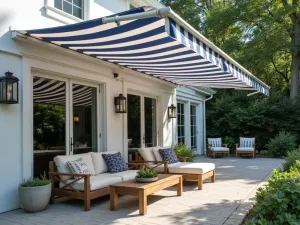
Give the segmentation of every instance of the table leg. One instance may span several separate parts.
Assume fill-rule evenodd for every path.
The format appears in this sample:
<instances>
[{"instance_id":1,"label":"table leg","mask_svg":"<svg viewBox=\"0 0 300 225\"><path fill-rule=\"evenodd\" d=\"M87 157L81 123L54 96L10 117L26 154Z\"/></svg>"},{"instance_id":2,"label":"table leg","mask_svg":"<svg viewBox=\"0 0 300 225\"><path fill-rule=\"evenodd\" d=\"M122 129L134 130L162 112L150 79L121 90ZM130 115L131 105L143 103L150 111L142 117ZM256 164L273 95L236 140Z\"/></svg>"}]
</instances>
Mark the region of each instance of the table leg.
<instances>
[{"instance_id":1,"label":"table leg","mask_svg":"<svg viewBox=\"0 0 300 225\"><path fill-rule=\"evenodd\" d=\"M179 183L177 185L177 196L182 196L182 177L179 177Z\"/></svg>"},{"instance_id":2,"label":"table leg","mask_svg":"<svg viewBox=\"0 0 300 225\"><path fill-rule=\"evenodd\" d=\"M142 216L143 215L147 214L147 196L144 190L140 190L139 193L139 212Z\"/></svg>"},{"instance_id":3,"label":"table leg","mask_svg":"<svg viewBox=\"0 0 300 225\"><path fill-rule=\"evenodd\" d=\"M115 189L114 187L110 187L110 210L113 211L117 210L118 206L118 194L116 194Z\"/></svg>"}]
</instances>

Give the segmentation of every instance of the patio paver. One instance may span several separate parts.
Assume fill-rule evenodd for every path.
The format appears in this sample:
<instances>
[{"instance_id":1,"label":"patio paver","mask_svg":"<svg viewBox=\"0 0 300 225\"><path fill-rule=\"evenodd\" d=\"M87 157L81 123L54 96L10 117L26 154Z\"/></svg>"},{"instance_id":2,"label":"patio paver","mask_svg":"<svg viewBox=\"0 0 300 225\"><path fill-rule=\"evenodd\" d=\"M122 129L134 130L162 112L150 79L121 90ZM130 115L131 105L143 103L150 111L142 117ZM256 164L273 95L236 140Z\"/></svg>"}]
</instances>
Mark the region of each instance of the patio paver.
<instances>
[{"instance_id":1,"label":"patio paver","mask_svg":"<svg viewBox=\"0 0 300 225\"><path fill-rule=\"evenodd\" d=\"M123 196L119 198L119 211L109 211L109 196L98 199L92 201L91 211L87 212L83 212L83 202L75 200L66 200L50 206L43 212L33 214L27 213L20 209L5 213L0 214L0 225L51 225L55 224L60 225L87 225L120 224L128 225L139 224L144 225L165 224L204 224L208 225L237 224L241 221L241 216L243 209L247 210L252 204L254 197L255 190L261 186L272 170L274 168L278 168L283 161L279 159L256 158L258 159L228 158L208 159L200 157L195 161L208 162L212 162L216 164L216 183L210 183L209 179L204 182L204 187L202 191L198 191L197 186L197 182L185 182L183 186L183 196L177 197L174 193L177 188L171 188L157 192L153 195L148 196L148 214L143 216L139 214L138 198L133 196Z\"/></svg>"}]
</instances>

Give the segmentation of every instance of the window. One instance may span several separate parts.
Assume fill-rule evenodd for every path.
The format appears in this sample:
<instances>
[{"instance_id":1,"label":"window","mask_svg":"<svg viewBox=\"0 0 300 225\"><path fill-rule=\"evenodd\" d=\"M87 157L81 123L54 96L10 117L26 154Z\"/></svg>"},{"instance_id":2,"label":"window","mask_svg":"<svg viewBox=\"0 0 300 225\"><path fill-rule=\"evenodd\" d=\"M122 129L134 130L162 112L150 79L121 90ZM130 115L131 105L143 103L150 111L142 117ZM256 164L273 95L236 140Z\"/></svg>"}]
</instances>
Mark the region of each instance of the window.
<instances>
[{"instance_id":1,"label":"window","mask_svg":"<svg viewBox=\"0 0 300 225\"><path fill-rule=\"evenodd\" d=\"M194 151L198 150L197 149L197 137L196 120L196 107L195 105L191 105L190 108L190 124L191 128L190 126L191 132L191 149Z\"/></svg>"},{"instance_id":2,"label":"window","mask_svg":"<svg viewBox=\"0 0 300 225\"><path fill-rule=\"evenodd\" d=\"M54 7L63 11L69 14L78 18L83 19L83 0L54 0Z\"/></svg>"},{"instance_id":3,"label":"window","mask_svg":"<svg viewBox=\"0 0 300 225\"><path fill-rule=\"evenodd\" d=\"M178 143L186 144L185 143L185 121L184 104L182 103L177 103L177 129Z\"/></svg>"}]
</instances>

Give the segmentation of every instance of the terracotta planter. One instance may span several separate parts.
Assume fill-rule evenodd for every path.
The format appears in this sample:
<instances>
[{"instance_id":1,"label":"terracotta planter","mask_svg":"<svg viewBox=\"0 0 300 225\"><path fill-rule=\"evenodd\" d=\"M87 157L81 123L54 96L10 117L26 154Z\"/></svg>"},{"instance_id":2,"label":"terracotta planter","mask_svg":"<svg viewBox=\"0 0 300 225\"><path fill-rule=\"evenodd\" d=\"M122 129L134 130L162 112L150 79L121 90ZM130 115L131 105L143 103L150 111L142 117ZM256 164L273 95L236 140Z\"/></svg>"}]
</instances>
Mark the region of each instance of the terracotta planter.
<instances>
[{"instance_id":1,"label":"terracotta planter","mask_svg":"<svg viewBox=\"0 0 300 225\"><path fill-rule=\"evenodd\" d=\"M138 177L135 178L136 182L143 183L148 183L153 182L158 180L158 177L148 178L136 178Z\"/></svg>"},{"instance_id":2,"label":"terracotta planter","mask_svg":"<svg viewBox=\"0 0 300 225\"><path fill-rule=\"evenodd\" d=\"M38 212L44 210L47 206L48 205L51 194L51 182L50 184L42 186L32 187L22 187L20 185L18 189L19 193L19 201L20 199L21 206L25 211L30 212Z\"/></svg>"}]
</instances>

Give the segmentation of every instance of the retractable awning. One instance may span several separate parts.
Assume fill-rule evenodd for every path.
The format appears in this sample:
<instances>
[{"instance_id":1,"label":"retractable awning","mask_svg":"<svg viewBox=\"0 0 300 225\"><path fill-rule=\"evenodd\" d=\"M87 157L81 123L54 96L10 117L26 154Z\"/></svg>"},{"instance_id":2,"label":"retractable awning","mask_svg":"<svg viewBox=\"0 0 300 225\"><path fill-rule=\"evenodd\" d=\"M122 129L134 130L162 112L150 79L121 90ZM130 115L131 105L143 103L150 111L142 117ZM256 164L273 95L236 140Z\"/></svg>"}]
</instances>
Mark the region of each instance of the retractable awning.
<instances>
[{"instance_id":1,"label":"retractable awning","mask_svg":"<svg viewBox=\"0 0 300 225\"><path fill-rule=\"evenodd\" d=\"M18 32L44 41L116 64L134 70L181 85L197 86L215 88L230 88L251 90L255 90L268 95L270 87L257 78L213 44L189 25L171 10L167 8L156 9L151 7L141 7L111 16L83 22L71 25L43 29L23 31Z\"/></svg>"}]
</instances>

